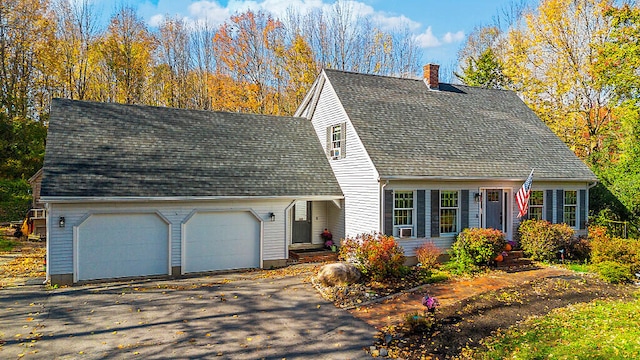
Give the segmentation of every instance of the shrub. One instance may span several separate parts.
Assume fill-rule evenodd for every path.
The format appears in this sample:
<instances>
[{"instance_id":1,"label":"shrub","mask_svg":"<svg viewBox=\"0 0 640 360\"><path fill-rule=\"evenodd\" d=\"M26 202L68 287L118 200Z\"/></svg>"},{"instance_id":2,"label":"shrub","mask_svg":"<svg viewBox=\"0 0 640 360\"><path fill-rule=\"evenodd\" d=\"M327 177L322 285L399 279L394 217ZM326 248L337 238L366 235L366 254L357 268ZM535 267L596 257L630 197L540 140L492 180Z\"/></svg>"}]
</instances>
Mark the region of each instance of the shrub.
<instances>
[{"instance_id":1,"label":"shrub","mask_svg":"<svg viewBox=\"0 0 640 360\"><path fill-rule=\"evenodd\" d=\"M593 264L598 264L606 262L615 262L629 267L631 272L635 272L640 271L640 240L634 239L629 239L613 238L600 228L590 229L589 230L589 236L591 247L591 259Z\"/></svg>"},{"instance_id":2,"label":"shrub","mask_svg":"<svg viewBox=\"0 0 640 360\"><path fill-rule=\"evenodd\" d=\"M462 231L458 236L452 247L453 263L448 267L455 272L464 272L473 271L478 265L487 264L495 258L504 249L506 242L505 236L501 231L493 229L469 228Z\"/></svg>"},{"instance_id":3,"label":"shrub","mask_svg":"<svg viewBox=\"0 0 640 360\"><path fill-rule=\"evenodd\" d=\"M433 269L437 264L437 258L442 252L432 241L428 241L417 247L415 251L417 259L421 267L425 269Z\"/></svg>"},{"instance_id":4,"label":"shrub","mask_svg":"<svg viewBox=\"0 0 640 360\"><path fill-rule=\"evenodd\" d=\"M379 233L359 234L354 238L348 238L343 240L339 255L341 259L352 263L361 271L363 275L374 280L381 280L389 276L396 277L402 275L405 258L403 249L397 243L392 236L387 236Z\"/></svg>"},{"instance_id":5,"label":"shrub","mask_svg":"<svg viewBox=\"0 0 640 360\"><path fill-rule=\"evenodd\" d=\"M591 243L586 239L581 237L579 238L572 238L570 242L565 245L565 256L567 259L576 260L584 262L590 259L591 251Z\"/></svg>"},{"instance_id":6,"label":"shrub","mask_svg":"<svg viewBox=\"0 0 640 360\"><path fill-rule=\"evenodd\" d=\"M627 282L631 281L633 277L633 274L629 265L623 264L617 262L611 261L605 261L600 263L593 265L593 267L603 280L615 284Z\"/></svg>"},{"instance_id":7,"label":"shrub","mask_svg":"<svg viewBox=\"0 0 640 360\"><path fill-rule=\"evenodd\" d=\"M526 220L521 223L518 230L520 238L520 246L532 259L542 261L550 261L556 258L559 250L571 248L572 240L574 236L574 232L572 228L565 224L552 224L544 220Z\"/></svg>"},{"instance_id":8,"label":"shrub","mask_svg":"<svg viewBox=\"0 0 640 360\"><path fill-rule=\"evenodd\" d=\"M31 188L28 182L25 179L13 180L0 179L0 222L22 220L31 206Z\"/></svg>"}]
</instances>

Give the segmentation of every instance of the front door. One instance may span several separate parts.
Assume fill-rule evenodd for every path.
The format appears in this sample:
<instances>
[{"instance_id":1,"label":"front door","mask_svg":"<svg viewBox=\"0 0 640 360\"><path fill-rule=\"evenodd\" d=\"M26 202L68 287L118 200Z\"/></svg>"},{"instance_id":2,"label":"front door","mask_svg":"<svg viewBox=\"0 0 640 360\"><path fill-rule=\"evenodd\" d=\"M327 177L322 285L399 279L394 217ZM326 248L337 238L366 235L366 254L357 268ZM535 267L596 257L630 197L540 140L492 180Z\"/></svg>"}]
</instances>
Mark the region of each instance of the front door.
<instances>
[{"instance_id":1,"label":"front door","mask_svg":"<svg viewBox=\"0 0 640 360\"><path fill-rule=\"evenodd\" d=\"M308 201L297 201L292 210L293 212L293 218L292 241L295 244L307 243L311 243L311 206L312 202Z\"/></svg>"},{"instance_id":2,"label":"front door","mask_svg":"<svg viewBox=\"0 0 640 360\"><path fill-rule=\"evenodd\" d=\"M503 204L503 193L502 189L486 189L485 192L485 211L486 217L485 224L485 228L491 228L499 230L504 231L503 225L504 223L503 219L504 215Z\"/></svg>"}]
</instances>

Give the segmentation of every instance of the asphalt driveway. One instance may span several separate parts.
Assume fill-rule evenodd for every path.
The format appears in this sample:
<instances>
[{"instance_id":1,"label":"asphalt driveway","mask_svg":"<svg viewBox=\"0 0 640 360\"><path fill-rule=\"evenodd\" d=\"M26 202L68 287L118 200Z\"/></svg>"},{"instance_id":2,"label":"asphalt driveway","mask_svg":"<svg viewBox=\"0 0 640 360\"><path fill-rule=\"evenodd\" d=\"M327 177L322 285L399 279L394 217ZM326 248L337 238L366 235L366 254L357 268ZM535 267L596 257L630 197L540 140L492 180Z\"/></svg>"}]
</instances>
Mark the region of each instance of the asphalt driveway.
<instances>
[{"instance_id":1,"label":"asphalt driveway","mask_svg":"<svg viewBox=\"0 0 640 360\"><path fill-rule=\"evenodd\" d=\"M323 299L299 276L265 278L259 275L228 274L177 280L154 280L131 283L118 283L89 285L64 289L48 290L41 286L30 285L0 290L0 357L8 359L21 357L26 358L150 358L295 359L361 359L369 357L363 349L372 344L375 329Z\"/></svg>"}]
</instances>

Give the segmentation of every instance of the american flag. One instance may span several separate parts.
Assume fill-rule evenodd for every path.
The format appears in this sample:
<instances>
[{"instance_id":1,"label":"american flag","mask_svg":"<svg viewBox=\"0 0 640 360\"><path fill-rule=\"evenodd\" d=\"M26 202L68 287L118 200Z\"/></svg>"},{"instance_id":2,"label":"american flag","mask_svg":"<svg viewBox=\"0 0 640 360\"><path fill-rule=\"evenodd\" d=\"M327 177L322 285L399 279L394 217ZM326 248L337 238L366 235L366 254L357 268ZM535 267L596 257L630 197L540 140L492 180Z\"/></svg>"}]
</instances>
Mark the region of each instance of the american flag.
<instances>
[{"instance_id":1,"label":"american flag","mask_svg":"<svg viewBox=\"0 0 640 360\"><path fill-rule=\"evenodd\" d=\"M516 202L518 206L519 211L518 218L522 217L526 215L528 210L528 204L533 178L533 174L534 170L532 169L531 173L526 180L523 185L519 190L516 195Z\"/></svg>"}]
</instances>

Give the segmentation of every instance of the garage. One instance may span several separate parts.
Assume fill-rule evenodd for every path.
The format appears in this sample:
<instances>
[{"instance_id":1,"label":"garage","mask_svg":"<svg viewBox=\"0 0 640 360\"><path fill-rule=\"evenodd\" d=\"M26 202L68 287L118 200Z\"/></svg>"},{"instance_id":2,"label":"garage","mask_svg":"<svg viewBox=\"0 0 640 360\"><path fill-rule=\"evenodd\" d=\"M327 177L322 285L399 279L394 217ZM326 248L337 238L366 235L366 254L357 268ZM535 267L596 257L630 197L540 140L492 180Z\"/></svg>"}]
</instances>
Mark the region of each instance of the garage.
<instances>
[{"instance_id":1,"label":"garage","mask_svg":"<svg viewBox=\"0 0 640 360\"><path fill-rule=\"evenodd\" d=\"M186 273L233 269L260 267L260 222L252 212L248 211L229 212L196 212L184 223L183 258L183 272Z\"/></svg>"},{"instance_id":2,"label":"garage","mask_svg":"<svg viewBox=\"0 0 640 360\"><path fill-rule=\"evenodd\" d=\"M76 246L76 281L154 275L165 275L169 273L169 224L155 212L146 214L92 214L78 226Z\"/></svg>"}]
</instances>

